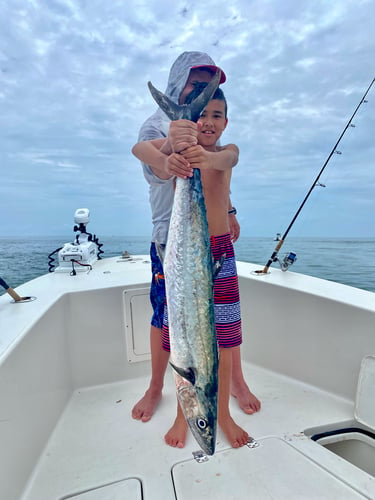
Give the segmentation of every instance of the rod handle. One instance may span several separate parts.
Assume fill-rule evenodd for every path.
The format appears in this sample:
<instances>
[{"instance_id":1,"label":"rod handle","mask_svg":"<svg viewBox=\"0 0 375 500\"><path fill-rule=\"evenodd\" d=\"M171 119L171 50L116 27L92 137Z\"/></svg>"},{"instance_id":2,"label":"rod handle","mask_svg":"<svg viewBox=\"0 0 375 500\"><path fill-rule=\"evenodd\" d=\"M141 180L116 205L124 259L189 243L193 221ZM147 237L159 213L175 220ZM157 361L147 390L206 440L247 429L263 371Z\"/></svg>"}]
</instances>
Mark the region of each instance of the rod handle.
<instances>
[{"instance_id":1,"label":"rod handle","mask_svg":"<svg viewBox=\"0 0 375 500\"><path fill-rule=\"evenodd\" d=\"M22 297L18 295L18 293L12 288L10 287L6 289L6 292L16 301L14 302L22 301L23 299Z\"/></svg>"}]
</instances>

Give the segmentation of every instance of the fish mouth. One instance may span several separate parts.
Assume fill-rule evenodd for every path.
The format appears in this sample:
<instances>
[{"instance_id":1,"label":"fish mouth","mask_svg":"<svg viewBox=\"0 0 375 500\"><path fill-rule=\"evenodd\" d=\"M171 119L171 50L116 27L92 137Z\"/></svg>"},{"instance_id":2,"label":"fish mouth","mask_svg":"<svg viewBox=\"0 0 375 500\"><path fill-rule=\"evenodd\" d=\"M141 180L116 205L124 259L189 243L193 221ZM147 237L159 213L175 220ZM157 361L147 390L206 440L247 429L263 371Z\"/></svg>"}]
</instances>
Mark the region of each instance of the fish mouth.
<instances>
[{"instance_id":1,"label":"fish mouth","mask_svg":"<svg viewBox=\"0 0 375 500\"><path fill-rule=\"evenodd\" d=\"M215 451L215 441L214 439L210 445L208 445L202 446L202 443L201 446L202 450L208 455L210 456L214 455Z\"/></svg>"}]
</instances>

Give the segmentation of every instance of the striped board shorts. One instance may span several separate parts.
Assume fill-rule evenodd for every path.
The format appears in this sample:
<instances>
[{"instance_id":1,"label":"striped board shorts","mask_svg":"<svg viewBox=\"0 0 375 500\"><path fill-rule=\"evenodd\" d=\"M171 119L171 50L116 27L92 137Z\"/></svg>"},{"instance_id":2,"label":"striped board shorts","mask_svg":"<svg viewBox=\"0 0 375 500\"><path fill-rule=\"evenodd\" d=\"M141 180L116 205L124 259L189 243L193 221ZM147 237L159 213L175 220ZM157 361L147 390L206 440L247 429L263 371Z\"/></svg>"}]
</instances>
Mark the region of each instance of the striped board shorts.
<instances>
[{"instance_id":1,"label":"striped board shorts","mask_svg":"<svg viewBox=\"0 0 375 500\"><path fill-rule=\"evenodd\" d=\"M216 334L218 344L220 348L229 348L236 347L242 344L242 332L238 278L233 245L229 233L218 236L211 236L211 250L215 261L219 260L225 253L225 259L221 269L214 281L214 301ZM162 345L164 350L170 352L167 306L165 303L162 337Z\"/></svg>"}]
</instances>

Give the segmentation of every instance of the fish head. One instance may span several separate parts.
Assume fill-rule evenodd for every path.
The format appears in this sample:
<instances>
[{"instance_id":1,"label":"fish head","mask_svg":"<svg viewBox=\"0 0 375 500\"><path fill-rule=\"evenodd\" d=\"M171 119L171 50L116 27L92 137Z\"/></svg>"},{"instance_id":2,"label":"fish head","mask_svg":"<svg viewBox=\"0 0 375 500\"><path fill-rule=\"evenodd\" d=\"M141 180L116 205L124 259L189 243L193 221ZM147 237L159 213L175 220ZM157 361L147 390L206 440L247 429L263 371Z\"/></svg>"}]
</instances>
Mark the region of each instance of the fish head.
<instances>
[{"instance_id":1,"label":"fish head","mask_svg":"<svg viewBox=\"0 0 375 500\"><path fill-rule=\"evenodd\" d=\"M177 391L178 400L190 429L194 437L204 452L208 455L213 455L215 451L217 420L217 391L211 389L209 383L203 388L199 386L186 383Z\"/></svg>"}]
</instances>

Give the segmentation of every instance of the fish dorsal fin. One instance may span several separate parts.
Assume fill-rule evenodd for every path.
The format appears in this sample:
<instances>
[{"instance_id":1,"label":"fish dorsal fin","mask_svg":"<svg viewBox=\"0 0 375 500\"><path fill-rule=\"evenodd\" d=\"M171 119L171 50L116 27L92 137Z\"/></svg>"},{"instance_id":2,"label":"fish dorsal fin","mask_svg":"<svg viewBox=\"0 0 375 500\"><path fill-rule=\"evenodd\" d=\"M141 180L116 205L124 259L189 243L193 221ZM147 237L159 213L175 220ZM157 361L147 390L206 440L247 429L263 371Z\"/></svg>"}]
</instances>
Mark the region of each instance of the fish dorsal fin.
<instances>
[{"instance_id":1,"label":"fish dorsal fin","mask_svg":"<svg viewBox=\"0 0 375 500\"><path fill-rule=\"evenodd\" d=\"M225 252L220 258L221 259L213 261L213 279L215 279L219 273L222 268L226 256Z\"/></svg>"},{"instance_id":2,"label":"fish dorsal fin","mask_svg":"<svg viewBox=\"0 0 375 500\"><path fill-rule=\"evenodd\" d=\"M170 364L175 371L182 377L188 381L194 386L195 385L196 377L196 371L194 368L190 367L187 369L180 368L176 366L170 362Z\"/></svg>"}]
</instances>

